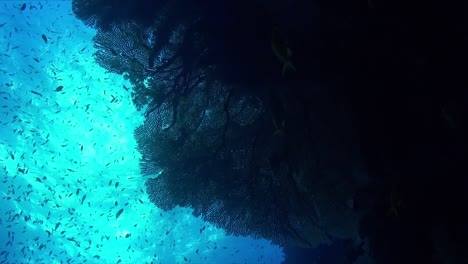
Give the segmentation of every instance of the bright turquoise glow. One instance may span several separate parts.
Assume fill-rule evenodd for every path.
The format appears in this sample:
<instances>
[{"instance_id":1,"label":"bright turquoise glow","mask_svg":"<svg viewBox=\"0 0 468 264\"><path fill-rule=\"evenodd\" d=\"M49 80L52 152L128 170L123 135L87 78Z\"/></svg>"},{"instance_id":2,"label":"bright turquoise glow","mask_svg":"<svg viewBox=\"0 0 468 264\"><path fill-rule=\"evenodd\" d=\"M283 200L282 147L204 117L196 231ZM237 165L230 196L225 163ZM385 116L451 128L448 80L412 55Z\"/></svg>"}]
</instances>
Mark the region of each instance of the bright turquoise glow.
<instances>
[{"instance_id":1,"label":"bright turquoise glow","mask_svg":"<svg viewBox=\"0 0 468 264\"><path fill-rule=\"evenodd\" d=\"M0 263L85 263L174 263L281 263L284 258L282 249L268 241L226 236L224 232L192 216L189 209L178 208L169 212L162 211L149 202L139 170L139 156L132 131L144 120L131 103L130 92L121 87L132 87L120 76L108 73L94 62L92 55L94 51L92 40L94 32L72 16L70 1L42 1L26 2L26 10L20 11L23 2L3 1L0 5L0 25L6 23L1 27L0 50L0 195ZM116 219L116 214L121 208L123 213ZM41 37L46 35L47 43Z\"/></svg>"}]
</instances>

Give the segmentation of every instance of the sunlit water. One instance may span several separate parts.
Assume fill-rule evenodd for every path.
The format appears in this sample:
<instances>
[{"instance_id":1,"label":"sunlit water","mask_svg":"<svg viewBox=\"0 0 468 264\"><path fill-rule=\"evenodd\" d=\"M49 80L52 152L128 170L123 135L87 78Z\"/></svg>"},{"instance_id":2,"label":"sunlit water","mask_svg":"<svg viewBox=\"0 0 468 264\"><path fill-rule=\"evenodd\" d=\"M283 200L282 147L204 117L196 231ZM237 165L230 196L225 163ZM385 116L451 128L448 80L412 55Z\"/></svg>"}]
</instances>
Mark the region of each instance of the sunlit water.
<instances>
[{"instance_id":1,"label":"sunlit water","mask_svg":"<svg viewBox=\"0 0 468 264\"><path fill-rule=\"evenodd\" d=\"M23 2L0 1L0 164L0 263L280 263L284 258L281 248L273 245L269 241L226 236L224 232L190 215L190 209L179 208L165 213L149 202L139 168L139 156L132 131L144 121L132 104L130 97L131 85L120 76L108 73L94 62L92 55L95 50L91 41L94 31L86 27L71 14L71 1L42 1L26 2L25 10L20 10Z\"/></svg>"}]
</instances>

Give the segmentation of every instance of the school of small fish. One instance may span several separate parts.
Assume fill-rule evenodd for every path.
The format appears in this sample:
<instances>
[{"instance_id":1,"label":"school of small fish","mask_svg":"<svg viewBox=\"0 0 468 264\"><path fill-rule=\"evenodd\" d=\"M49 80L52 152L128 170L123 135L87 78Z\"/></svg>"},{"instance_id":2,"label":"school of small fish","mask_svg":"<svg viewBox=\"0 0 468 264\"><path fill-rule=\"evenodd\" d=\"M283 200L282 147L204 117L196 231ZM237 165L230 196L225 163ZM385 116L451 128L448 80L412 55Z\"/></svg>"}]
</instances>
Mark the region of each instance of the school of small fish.
<instances>
[{"instance_id":1,"label":"school of small fish","mask_svg":"<svg viewBox=\"0 0 468 264\"><path fill-rule=\"evenodd\" d=\"M162 211L149 202L139 168L139 156L132 131L144 121L131 102L129 84L122 76L106 72L95 63L92 55L95 50L91 40L95 30L87 28L72 15L70 2L56 1L23 2L7 1L0 4L0 85L0 263L227 263L280 263L284 258L281 248L267 241L233 237L191 215L189 209L178 208L168 212Z\"/></svg>"}]
</instances>

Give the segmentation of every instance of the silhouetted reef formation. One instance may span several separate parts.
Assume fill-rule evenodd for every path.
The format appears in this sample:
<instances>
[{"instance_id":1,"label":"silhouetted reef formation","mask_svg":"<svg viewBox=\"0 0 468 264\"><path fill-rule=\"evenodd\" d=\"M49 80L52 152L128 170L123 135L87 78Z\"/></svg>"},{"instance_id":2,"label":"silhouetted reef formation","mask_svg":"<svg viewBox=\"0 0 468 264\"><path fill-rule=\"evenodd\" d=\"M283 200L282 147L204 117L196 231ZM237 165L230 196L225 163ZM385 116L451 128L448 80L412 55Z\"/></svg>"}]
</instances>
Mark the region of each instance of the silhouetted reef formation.
<instances>
[{"instance_id":1,"label":"silhouetted reef formation","mask_svg":"<svg viewBox=\"0 0 468 264\"><path fill-rule=\"evenodd\" d=\"M360 261L359 255L369 255L378 263L463 263L467 241L466 217L463 213L467 200L467 94L467 57L462 6L443 6L425 2L369 1L364 5L347 1L148 1L103 1L73 0L73 10L76 16L99 30L94 39L97 50L95 56L99 64L110 71L122 74L134 84L133 102L140 110L147 104L145 124L134 131L142 157L142 172L149 177L146 188L153 203L166 210L179 205L194 208L194 215L202 217L233 234L267 238L280 245L310 247L330 243L353 240L365 249L346 259L350 262Z\"/></svg>"}]
</instances>

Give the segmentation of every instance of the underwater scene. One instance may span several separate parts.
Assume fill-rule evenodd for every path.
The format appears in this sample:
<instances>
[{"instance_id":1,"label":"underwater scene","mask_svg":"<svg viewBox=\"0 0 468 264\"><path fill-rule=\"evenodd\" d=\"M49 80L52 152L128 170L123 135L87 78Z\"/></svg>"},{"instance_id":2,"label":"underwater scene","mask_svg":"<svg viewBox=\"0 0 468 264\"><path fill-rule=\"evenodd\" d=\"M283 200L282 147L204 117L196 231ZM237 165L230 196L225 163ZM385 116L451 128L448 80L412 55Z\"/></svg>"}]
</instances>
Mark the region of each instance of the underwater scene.
<instances>
[{"instance_id":1,"label":"underwater scene","mask_svg":"<svg viewBox=\"0 0 468 264\"><path fill-rule=\"evenodd\" d=\"M394 0L351 1L347 0L63 0L22 1L0 0L0 264L26 263L205 264L468 264L468 121L468 25L466 4Z\"/></svg>"},{"instance_id":2,"label":"underwater scene","mask_svg":"<svg viewBox=\"0 0 468 264\"><path fill-rule=\"evenodd\" d=\"M2 1L0 9L1 41L1 105L0 150L1 178L0 235L1 263L281 263L284 257L281 248L264 239L230 236L224 231L192 215L188 208L175 208L169 211L163 211L150 202L145 187L145 177L140 173L139 162L141 156L137 151L133 132L143 121L143 116L131 102L131 84L121 76L108 72L96 63L92 55L95 50L92 41L94 32L73 16L70 1L40 1L26 2L26 9L20 10L24 2Z\"/></svg>"}]
</instances>

